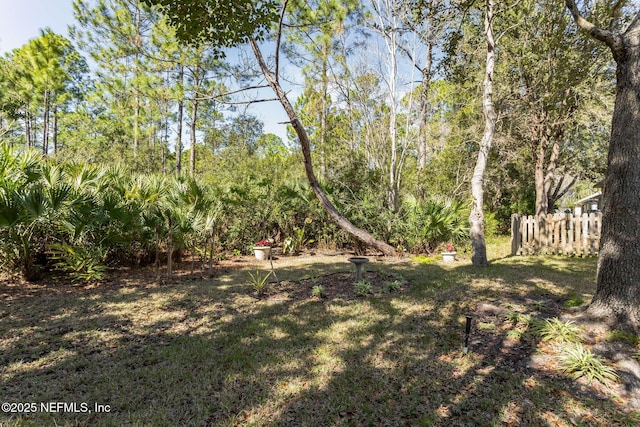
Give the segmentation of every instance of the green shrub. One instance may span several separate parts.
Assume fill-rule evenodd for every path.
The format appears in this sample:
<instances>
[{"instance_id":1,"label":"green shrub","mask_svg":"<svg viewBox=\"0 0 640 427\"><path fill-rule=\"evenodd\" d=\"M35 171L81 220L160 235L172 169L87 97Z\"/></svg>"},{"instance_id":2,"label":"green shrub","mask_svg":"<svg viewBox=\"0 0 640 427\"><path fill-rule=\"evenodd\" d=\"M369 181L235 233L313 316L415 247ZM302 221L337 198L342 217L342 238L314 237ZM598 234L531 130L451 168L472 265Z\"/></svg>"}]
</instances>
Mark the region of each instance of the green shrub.
<instances>
[{"instance_id":1,"label":"green shrub","mask_svg":"<svg viewBox=\"0 0 640 427\"><path fill-rule=\"evenodd\" d=\"M321 298L326 298L327 295L325 290L323 286L321 285L317 285L312 288L312 289L311 293L312 297Z\"/></svg>"},{"instance_id":2,"label":"green shrub","mask_svg":"<svg viewBox=\"0 0 640 427\"><path fill-rule=\"evenodd\" d=\"M79 281L83 280L88 282L101 280L107 267L102 264L105 257L105 252L100 246L94 246L89 248L79 247L75 247L66 243L53 244L50 251L52 258L56 261L54 265L55 267L68 273L74 281Z\"/></svg>"},{"instance_id":3,"label":"green shrub","mask_svg":"<svg viewBox=\"0 0 640 427\"><path fill-rule=\"evenodd\" d=\"M633 333L619 330L613 330L607 334L606 339L608 341L626 342L631 345L636 346L640 345L640 336Z\"/></svg>"},{"instance_id":4,"label":"green shrub","mask_svg":"<svg viewBox=\"0 0 640 427\"><path fill-rule=\"evenodd\" d=\"M580 341L581 329L572 321L562 321L557 318L550 319L547 319L539 326L537 331L543 342L544 341L555 341L569 343L576 343Z\"/></svg>"},{"instance_id":5,"label":"green shrub","mask_svg":"<svg viewBox=\"0 0 640 427\"><path fill-rule=\"evenodd\" d=\"M263 275L260 270L256 270L255 274L249 272L250 282L253 288L258 295L263 295L266 291L268 289L268 285L267 281L272 273L270 270L267 274Z\"/></svg>"},{"instance_id":6,"label":"green shrub","mask_svg":"<svg viewBox=\"0 0 640 427\"><path fill-rule=\"evenodd\" d=\"M584 376L590 384L594 378L604 384L608 380L616 381L618 376L614 368L606 365L601 357L594 354L588 349L584 348L581 344L574 344L563 349L562 353L559 357L560 364L563 370L569 374L574 380Z\"/></svg>"},{"instance_id":7,"label":"green shrub","mask_svg":"<svg viewBox=\"0 0 640 427\"><path fill-rule=\"evenodd\" d=\"M387 292L392 292L400 290L404 283L405 282L403 282L399 280L395 280L393 281L387 281L383 283L384 290Z\"/></svg>"},{"instance_id":8,"label":"green shrub","mask_svg":"<svg viewBox=\"0 0 640 427\"><path fill-rule=\"evenodd\" d=\"M462 204L452 199L442 198L433 198L421 201L412 196L406 196L403 205L403 209L406 213L404 231L408 248L414 252L432 252L440 245L446 242L460 242L468 237L468 225L467 214Z\"/></svg>"},{"instance_id":9,"label":"green shrub","mask_svg":"<svg viewBox=\"0 0 640 427\"><path fill-rule=\"evenodd\" d=\"M362 279L355 283L355 291L356 295L361 296L365 296L373 293L373 290L372 285L369 281Z\"/></svg>"}]
</instances>

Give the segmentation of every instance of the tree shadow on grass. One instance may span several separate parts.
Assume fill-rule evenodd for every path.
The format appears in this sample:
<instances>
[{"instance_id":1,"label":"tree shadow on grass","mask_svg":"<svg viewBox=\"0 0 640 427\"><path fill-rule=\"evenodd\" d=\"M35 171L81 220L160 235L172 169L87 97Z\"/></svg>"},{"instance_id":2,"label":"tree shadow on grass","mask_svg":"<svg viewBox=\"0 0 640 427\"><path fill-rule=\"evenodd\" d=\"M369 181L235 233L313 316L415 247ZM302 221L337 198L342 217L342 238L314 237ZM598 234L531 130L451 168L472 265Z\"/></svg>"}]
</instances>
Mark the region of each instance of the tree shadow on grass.
<instances>
[{"instance_id":1,"label":"tree shadow on grass","mask_svg":"<svg viewBox=\"0 0 640 427\"><path fill-rule=\"evenodd\" d=\"M638 419L619 410L611 400L583 394L574 383L556 374L537 370L528 363L536 347L536 342L519 344L517 349L497 331L481 330L475 324L470 355L461 354L465 314L475 314L481 302L520 304L529 310L527 286L535 297L564 298L563 290L539 281L546 274L536 263L495 266L505 271L478 271L466 266L450 268L404 264L375 267L401 273L412 282L409 292L376 298L331 301L297 300L277 302L255 299L240 281L244 272L233 273L229 281L218 279L161 286L131 286L87 289L74 292L41 291L38 295L7 298L0 319L2 346L0 382L4 402L84 402L110 405L110 413L0 414L1 422L31 425L113 425L134 424L157 425L515 425L548 425L554 417L567 424L577 420L589 425L615 425ZM285 274L297 277L330 273L350 265L321 265L292 266ZM499 313L484 314L484 320L500 321Z\"/></svg>"}]
</instances>

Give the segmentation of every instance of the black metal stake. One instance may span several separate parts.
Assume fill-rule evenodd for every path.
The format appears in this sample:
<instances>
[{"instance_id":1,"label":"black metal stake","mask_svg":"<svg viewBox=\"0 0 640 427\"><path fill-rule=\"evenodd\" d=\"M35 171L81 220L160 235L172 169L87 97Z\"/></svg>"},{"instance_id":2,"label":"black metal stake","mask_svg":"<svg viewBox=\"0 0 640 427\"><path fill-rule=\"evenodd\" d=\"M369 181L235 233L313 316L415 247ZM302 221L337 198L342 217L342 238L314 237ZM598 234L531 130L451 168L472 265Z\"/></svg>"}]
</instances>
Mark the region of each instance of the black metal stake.
<instances>
[{"instance_id":1,"label":"black metal stake","mask_svg":"<svg viewBox=\"0 0 640 427\"><path fill-rule=\"evenodd\" d=\"M472 317L470 316L466 316L465 336L464 349L464 354L468 353L469 342L469 338L471 329L471 325Z\"/></svg>"}]
</instances>

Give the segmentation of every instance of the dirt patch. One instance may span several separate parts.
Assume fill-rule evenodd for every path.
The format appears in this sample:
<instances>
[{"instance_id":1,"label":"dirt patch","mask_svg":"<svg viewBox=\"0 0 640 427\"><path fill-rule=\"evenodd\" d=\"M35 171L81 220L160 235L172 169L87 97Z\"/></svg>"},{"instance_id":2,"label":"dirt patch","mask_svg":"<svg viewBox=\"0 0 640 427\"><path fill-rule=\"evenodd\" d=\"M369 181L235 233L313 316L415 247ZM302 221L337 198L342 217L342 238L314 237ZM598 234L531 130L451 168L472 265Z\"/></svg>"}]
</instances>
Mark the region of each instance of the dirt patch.
<instances>
[{"instance_id":1,"label":"dirt patch","mask_svg":"<svg viewBox=\"0 0 640 427\"><path fill-rule=\"evenodd\" d=\"M358 291L353 272L338 272L315 277L307 278L296 281L287 280L271 282L266 292L259 296L262 299L278 301L305 300L312 300L310 299L329 301L337 299L347 300L366 297L382 297L386 295L405 291L409 286L408 282L399 276L372 271L362 272L362 281L370 285L370 291L366 292L366 285ZM323 290L314 294L314 289Z\"/></svg>"}]
</instances>

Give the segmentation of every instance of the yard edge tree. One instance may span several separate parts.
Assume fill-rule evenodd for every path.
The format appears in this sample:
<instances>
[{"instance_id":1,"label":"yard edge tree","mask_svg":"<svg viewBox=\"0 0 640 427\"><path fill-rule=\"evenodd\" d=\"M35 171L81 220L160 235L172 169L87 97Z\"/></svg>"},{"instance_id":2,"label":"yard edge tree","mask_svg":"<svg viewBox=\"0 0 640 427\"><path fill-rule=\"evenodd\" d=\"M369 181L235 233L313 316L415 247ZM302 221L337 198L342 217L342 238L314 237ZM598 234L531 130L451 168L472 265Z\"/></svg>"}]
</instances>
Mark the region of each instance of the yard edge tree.
<instances>
[{"instance_id":1,"label":"yard edge tree","mask_svg":"<svg viewBox=\"0 0 640 427\"><path fill-rule=\"evenodd\" d=\"M485 127L471 183L472 199L472 209L469 217L470 227L470 235L472 243L472 264L476 267L488 267L484 230L484 175L495 131L497 116L493 103L493 82L495 63L495 50L496 46L493 29L493 20L495 0L487 0L485 8L486 61L483 97L483 110L485 118Z\"/></svg>"},{"instance_id":2,"label":"yard edge tree","mask_svg":"<svg viewBox=\"0 0 640 427\"><path fill-rule=\"evenodd\" d=\"M336 224L352 236L363 243L379 250L387 256L397 256L395 248L354 225L341 214L330 201L320 186L313 171L310 143L308 136L279 81L279 52L282 27L288 0L282 1L278 15L275 1L261 2L257 7L248 2L248 7L238 7L237 2L227 1L208 6L204 2L196 0L145 0L145 2L162 6L161 11L177 29L178 38L187 43L196 43L204 41L212 42L215 48L233 47L246 42L250 44L265 78L286 112L299 140L303 154L305 171L311 188L324 209ZM270 71L257 42L264 37L269 27L274 23L278 23L275 59L275 72ZM216 27L222 25L222 30L216 33ZM195 7L200 13L187 13L187 11L193 12Z\"/></svg>"},{"instance_id":3,"label":"yard edge tree","mask_svg":"<svg viewBox=\"0 0 640 427\"><path fill-rule=\"evenodd\" d=\"M619 323L636 331L640 330L640 255L640 152L640 12L635 12L635 16L624 32L601 28L584 17L574 0L565 0L566 5L578 26L592 37L606 44L610 49L616 64L616 94L602 202L602 232L598 262L596 291L587 313L615 324L619 328ZM613 11L615 15L619 14L625 2L619 1Z\"/></svg>"}]
</instances>

